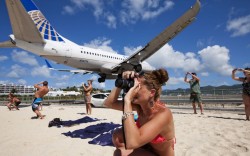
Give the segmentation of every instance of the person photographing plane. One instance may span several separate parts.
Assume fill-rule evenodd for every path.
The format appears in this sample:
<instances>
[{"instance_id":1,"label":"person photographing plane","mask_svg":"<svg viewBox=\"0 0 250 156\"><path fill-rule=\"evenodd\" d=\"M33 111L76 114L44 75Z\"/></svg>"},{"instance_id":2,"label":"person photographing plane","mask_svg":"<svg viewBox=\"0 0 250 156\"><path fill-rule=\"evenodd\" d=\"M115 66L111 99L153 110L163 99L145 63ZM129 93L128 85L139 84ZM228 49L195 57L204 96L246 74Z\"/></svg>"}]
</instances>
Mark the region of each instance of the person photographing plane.
<instances>
[{"instance_id":1,"label":"person photographing plane","mask_svg":"<svg viewBox=\"0 0 250 156\"><path fill-rule=\"evenodd\" d=\"M35 93L35 97L32 103L32 108L33 112L35 112L37 116L37 118L43 119L45 116L40 113L39 108L41 104L42 100L43 102L43 97L49 92L48 83L47 81L43 81L34 85L34 87L38 90ZM41 86L42 85L44 86Z\"/></svg>"},{"instance_id":2,"label":"person photographing plane","mask_svg":"<svg viewBox=\"0 0 250 156\"><path fill-rule=\"evenodd\" d=\"M107 99L104 101L104 105L107 107L125 112L122 117L123 123L123 129L118 129L114 131L112 138L113 143L117 149L114 152L114 156L121 155L147 155L172 156L174 155L175 133L173 118L172 113L169 108L166 107L165 104L160 101L160 97L163 85L169 80L168 73L165 69L159 69L139 75L133 71L126 71L122 73L122 77L124 81L123 87L115 87L111 92ZM122 89L127 82L125 81L133 79L134 83L130 87L125 96L123 101L116 100L119 96ZM138 117L136 124L134 118L134 111L137 111Z\"/></svg>"},{"instance_id":3,"label":"person photographing plane","mask_svg":"<svg viewBox=\"0 0 250 156\"><path fill-rule=\"evenodd\" d=\"M89 115L91 115L92 111L91 102L91 93L93 89L92 84L93 80L89 80L87 81L88 85L84 84L83 83L84 94L84 98L86 105L86 113Z\"/></svg>"},{"instance_id":4,"label":"person photographing plane","mask_svg":"<svg viewBox=\"0 0 250 156\"><path fill-rule=\"evenodd\" d=\"M243 102L245 106L246 120L250 120L249 118L250 116L250 68L246 68L244 69L240 68L236 68L232 70L232 79L242 82L242 88L243 86L242 95ZM237 72L235 71L243 72L244 76L245 77L236 77L235 73Z\"/></svg>"},{"instance_id":5,"label":"person photographing plane","mask_svg":"<svg viewBox=\"0 0 250 156\"><path fill-rule=\"evenodd\" d=\"M200 79L197 75L196 73L187 72L184 79L185 82L190 84L190 100L192 101L193 111L194 109L194 114L197 114L195 102L197 102L200 108L201 114L205 114L203 112L203 108L201 96L200 83ZM187 76L190 75L192 76L192 79L188 80Z\"/></svg>"}]
</instances>

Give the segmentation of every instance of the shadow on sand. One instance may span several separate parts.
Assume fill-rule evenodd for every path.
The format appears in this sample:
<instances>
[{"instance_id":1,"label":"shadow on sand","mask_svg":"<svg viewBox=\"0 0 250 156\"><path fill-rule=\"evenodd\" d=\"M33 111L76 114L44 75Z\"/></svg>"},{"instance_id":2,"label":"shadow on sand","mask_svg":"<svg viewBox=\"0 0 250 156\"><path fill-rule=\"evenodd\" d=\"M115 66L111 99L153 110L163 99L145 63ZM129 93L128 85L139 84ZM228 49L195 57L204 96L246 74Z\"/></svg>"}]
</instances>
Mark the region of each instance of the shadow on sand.
<instances>
[{"instance_id":1,"label":"shadow on sand","mask_svg":"<svg viewBox=\"0 0 250 156\"><path fill-rule=\"evenodd\" d=\"M238 121L242 120L245 121L245 119L239 118L235 118L227 117L213 116L206 116L209 118L218 118L223 119L236 120L240 120Z\"/></svg>"}]
</instances>

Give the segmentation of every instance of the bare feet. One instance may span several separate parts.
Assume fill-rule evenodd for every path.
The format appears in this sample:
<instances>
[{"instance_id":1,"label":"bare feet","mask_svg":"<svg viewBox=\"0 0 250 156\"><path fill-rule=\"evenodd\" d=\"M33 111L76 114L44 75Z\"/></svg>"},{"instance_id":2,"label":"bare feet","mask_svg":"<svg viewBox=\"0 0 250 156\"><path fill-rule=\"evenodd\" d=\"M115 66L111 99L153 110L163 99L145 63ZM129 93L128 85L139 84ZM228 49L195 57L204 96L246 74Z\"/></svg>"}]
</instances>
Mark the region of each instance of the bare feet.
<instances>
[{"instance_id":1,"label":"bare feet","mask_svg":"<svg viewBox=\"0 0 250 156\"><path fill-rule=\"evenodd\" d=\"M41 119L45 119L43 118L47 115L42 115L40 118Z\"/></svg>"}]
</instances>

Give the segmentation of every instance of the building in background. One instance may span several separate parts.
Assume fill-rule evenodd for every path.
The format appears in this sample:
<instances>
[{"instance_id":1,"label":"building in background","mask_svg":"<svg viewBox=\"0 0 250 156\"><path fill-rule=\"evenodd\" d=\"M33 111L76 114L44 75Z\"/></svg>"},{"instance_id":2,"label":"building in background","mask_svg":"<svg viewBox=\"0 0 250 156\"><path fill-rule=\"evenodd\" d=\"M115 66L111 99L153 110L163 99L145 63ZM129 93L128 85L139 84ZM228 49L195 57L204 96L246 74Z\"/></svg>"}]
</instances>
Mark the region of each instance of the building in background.
<instances>
[{"instance_id":1,"label":"building in background","mask_svg":"<svg viewBox=\"0 0 250 156\"><path fill-rule=\"evenodd\" d=\"M35 90L33 86L18 85L11 83L13 84L0 84L0 95L8 95L11 91L15 90L16 92L16 94L25 95L33 95Z\"/></svg>"}]
</instances>

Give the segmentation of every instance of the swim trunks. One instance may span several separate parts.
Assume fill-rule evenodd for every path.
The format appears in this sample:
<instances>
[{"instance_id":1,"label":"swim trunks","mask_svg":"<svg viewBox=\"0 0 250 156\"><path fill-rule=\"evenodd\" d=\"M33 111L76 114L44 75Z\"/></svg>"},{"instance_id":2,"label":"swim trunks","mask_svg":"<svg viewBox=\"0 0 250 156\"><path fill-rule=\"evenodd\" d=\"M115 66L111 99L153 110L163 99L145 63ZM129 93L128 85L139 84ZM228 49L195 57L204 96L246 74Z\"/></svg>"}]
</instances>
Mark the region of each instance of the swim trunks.
<instances>
[{"instance_id":1,"label":"swim trunks","mask_svg":"<svg viewBox=\"0 0 250 156\"><path fill-rule=\"evenodd\" d=\"M42 98L35 98L33 101L32 105L32 109L33 111L37 110L39 106L43 100Z\"/></svg>"},{"instance_id":2,"label":"swim trunks","mask_svg":"<svg viewBox=\"0 0 250 156\"><path fill-rule=\"evenodd\" d=\"M15 106L20 106L18 105L22 102L20 101L14 103Z\"/></svg>"}]
</instances>

